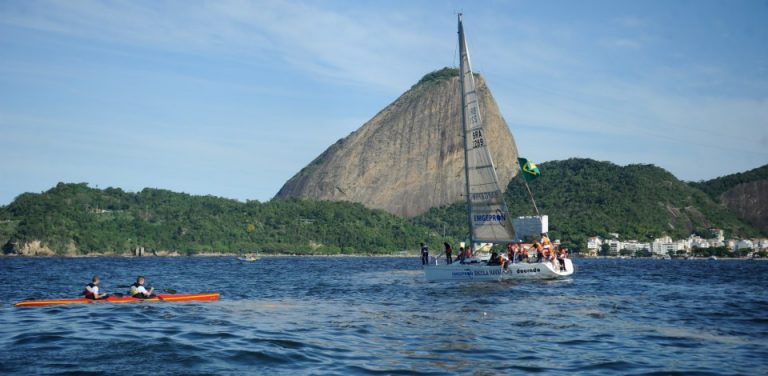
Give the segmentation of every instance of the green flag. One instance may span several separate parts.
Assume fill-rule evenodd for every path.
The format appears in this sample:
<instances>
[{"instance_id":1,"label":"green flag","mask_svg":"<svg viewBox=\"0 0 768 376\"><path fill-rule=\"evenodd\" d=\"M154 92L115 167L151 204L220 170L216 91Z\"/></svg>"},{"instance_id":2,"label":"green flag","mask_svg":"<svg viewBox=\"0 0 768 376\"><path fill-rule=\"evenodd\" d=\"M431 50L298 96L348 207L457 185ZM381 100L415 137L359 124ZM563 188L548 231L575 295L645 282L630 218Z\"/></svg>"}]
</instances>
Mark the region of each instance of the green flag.
<instances>
[{"instance_id":1,"label":"green flag","mask_svg":"<svg viewBox=\"0 0 768 376\"><path fill-rule=\"evenodd\" d=\"M533 180L541 175L540 171L537 165L531 162L524 158L517 158L522 171L522 175L525 180L529 182Z\"/></svg>"}]
</instances>

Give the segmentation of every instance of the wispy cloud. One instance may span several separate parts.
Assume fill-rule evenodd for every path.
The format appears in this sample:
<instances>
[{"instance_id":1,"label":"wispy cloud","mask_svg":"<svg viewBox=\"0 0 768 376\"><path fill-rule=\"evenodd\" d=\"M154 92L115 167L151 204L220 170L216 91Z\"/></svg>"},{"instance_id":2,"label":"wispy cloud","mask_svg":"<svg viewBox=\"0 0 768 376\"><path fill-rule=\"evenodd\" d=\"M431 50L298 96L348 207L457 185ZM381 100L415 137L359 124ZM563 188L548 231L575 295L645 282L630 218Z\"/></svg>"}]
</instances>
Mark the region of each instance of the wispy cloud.
<instances>
[{"instance_id":1,"label":"wispy cloud","mask_svg":"<svg viewBox=\"0 0 768 376\"><path fill-rule=\"evenodd\" d=\"M400 90L425 71L425 67L435 68L435 63L426 63L434 56L433 49L446 50L451 48L451 40L431 37L429 33L395 12L373 12L358 14L322 8L313 3L270 1L254 2L233 0L190 4L186 2L179 3L75 1L50 1L45 3L46 12L31 12L26 7L42 8L40 3L16 3L0 12L0 23L25 28L72 35L87 39L188 53L213 52L246 58L265 56L277 56L285 63L314 75L337 81L378 86L390 90ZM401 79L390 74L394 70L405 73ZM403 56L413 57L410 64Z\"/></svg>"},{"instance_id":2,"label":"wispy cloud","mask_svg":"<svg viewBox=\"0 0 768 376\"><path fill-rule=\"evenodd\" d=\"M602 44L611 47L629 49L636 49L641 47L642 43L636 39L626 38L621 38L618 37L614 38L608 38L603 40Z\"/></svg>"},{"instance_id":3,"label":"wispy cloud","mask_svg":"<svg viewBox=\"0 0 768 376\"><path fill-rule=\"evenodd\" d=\"M0 171L19 186L0 190L7 200L10 192L44 189L58 179L83 180L141 188L140 184L243 198L270 198L284 181L333 142L359 126L428 71L455 62L456 32L452 6L441 2L247 1L146 1L38 0L0 3L0 98L0 137L11 151ZM665 6L637 15L584 11L584 5L564 1L555 13L531 3L484 2L467 10L466 26L475 69L484 74L524 153L539 161L580 156L630 163L656 163L685 178L708 177L766 163L768 100L764 48L757 42L765 33L765 26L750 20L753 39L728 40L728 45L700 44L718 38L699 17L669 17ZM741 19L725 22L723 28L748 24ZM42 179L49 179L30 189L24 182ZM697 33L677 32L696 25ZM227 187L216 186L215 180L228 180Z\"/></svg>"},{"instance_id":4,"label":"wispy cloud","mask_svg":"<svg viewBox=\"0 0 768 376\"><path fill-rule=\"evenodd\" d=\"M648 26L649 22L645 19L640 17L634 16L624 16L622 17L617 17L613 19L613 23L614 23L626 28L639 28L643 27Z\"/></svg>"}]
</instances>

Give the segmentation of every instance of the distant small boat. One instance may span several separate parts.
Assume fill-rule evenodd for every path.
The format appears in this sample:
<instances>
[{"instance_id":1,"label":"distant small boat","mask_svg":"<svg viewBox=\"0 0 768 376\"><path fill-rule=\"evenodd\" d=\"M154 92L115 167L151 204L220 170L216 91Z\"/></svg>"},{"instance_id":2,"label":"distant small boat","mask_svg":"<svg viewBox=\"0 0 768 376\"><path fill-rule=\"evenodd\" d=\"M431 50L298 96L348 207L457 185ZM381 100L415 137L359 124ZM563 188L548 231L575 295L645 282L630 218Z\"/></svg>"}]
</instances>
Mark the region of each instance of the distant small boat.
<instances>
[{"instance_id":1,"label":"distant small boat","mask_svg":"<svg viewBox=\"0 0 768 376\"><path fill-rule=\"evenodd\" d=\"M237 257L237 260L245 262L254 262L259 260L260 258L256 256L240 256L242 257Z\"/></svg>"},{"instance_id":2,"label":"distant small boat","mask_svg":"<svg viewBox=\"0 0 768 376\"><path fill-rule=\"evenodd\" d=\"M711 256L707 259L712 260L717 260L717 257L715 256Z\"/></svg>"}]
</instances>

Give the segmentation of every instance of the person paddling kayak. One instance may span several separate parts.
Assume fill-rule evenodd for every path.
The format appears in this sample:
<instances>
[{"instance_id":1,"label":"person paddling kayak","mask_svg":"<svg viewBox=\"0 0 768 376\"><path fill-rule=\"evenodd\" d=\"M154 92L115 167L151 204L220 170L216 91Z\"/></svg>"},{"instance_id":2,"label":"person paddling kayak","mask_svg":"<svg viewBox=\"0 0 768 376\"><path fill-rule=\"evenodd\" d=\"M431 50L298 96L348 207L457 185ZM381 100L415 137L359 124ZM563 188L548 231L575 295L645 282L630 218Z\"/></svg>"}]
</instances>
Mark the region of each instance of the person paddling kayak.
<instances>
[{"instance_id":1,"label":"person paddling kayak","mask_svg":"<svg viewBox=\"0 0 768 376\"><path fill-rule=\"evenodd\" d=\"M99 293L99 288L98 286L100 282L100 277L97 275L92 278L91 282L86 286L82 294L86 299L97 300L105 299L109 297L109 295L105 293Z\"/></svg>"},{"instance_id":2,"label":"person paddling kayak","mask_svg":"<svg viewBox=\"0 0 768 376\"><path fill-rule=\"evenodd\" d=\"M152 286L148 291L144 286L145 278L142 276L138 276L136 282L130 286L129 294L132 296L130 297L144 299L155 297L153 293L154 289Z\"/></svg>"}]
</instances>

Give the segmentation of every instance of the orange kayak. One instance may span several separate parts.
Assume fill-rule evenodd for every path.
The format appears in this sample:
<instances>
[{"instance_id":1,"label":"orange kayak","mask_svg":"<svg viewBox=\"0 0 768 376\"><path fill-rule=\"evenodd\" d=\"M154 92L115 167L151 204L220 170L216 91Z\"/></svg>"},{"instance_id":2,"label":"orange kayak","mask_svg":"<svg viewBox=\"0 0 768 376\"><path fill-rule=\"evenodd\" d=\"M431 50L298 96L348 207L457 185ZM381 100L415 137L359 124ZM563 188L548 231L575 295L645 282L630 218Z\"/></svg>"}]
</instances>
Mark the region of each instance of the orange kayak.
<instances>
[{"instance_id":1,"label":"orange kayak","mask_svg":"<svg viewBox=\"0 0 768 376\"><path fill-rule=\"evenodd\" d=\"M148 301L155 302L159 301L166 302L204 301L212 301L219 300L220 295L217 291L213 293L179 294L159 294L155 297L151 298L143 299L128 297L121 297L111 296L106 299L98 300L94 300L83 298L61 299L35 300L28 300L16 303L15 306L20 307L58 305L77 304L126 303Z\"/></svg>"}]
</instances>

